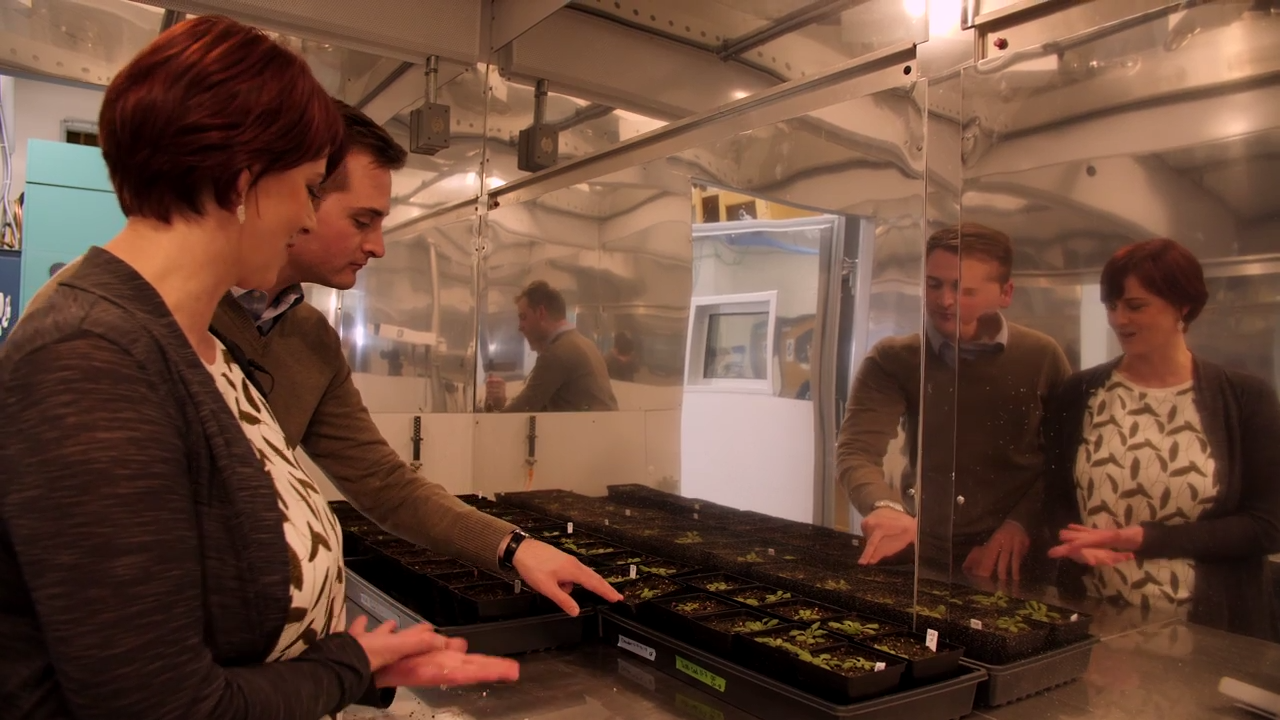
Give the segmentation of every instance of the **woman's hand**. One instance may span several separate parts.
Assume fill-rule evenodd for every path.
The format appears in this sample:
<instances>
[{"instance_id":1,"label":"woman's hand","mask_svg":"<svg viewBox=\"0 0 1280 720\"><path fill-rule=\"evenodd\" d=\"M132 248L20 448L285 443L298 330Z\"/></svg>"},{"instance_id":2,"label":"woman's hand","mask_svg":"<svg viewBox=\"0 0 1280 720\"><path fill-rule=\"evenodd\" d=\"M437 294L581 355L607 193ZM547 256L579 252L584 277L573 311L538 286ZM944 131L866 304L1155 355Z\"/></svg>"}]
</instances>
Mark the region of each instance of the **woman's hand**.
<instances>
[{"instance_id":1,"label":"woman's hand","mask_svg":"<svg viewBox=\"0 0 1280 720\"><path fill-rule=\"evenodd\" d=\"M388 621L372 631L367 631L367 619L362 615L352 623L349 632L361 645L368 656L377 687L459 685L518 680L519 666L514 660L467 653L466 639L445 637L436 633L430 624L424 623L397 632L395 622Z\"/></svg>"},{"instance_id":2,"label":"woman's hand","mask_svg":"<svg viewBox=\"0 0 1280 720\"><path fill-rule=\"evenodd\" d=\"M449 645L449 639L436 633L430 624L424 623L397 632L395 622L389 620L370 632L367 628L368 622L366 616L360 616L350 626L348 632L358 641L368 657L371 670L375 673L405 658L445 650Z\"/></svg>"},{"instance_id":3,"label":"woman's hand","mask_svg":"<svg viewBox=\"0 0 1280 720\"><path fill-rule=\"evenodd\" d=\"M520 668L516 661L506 658L466 653L464 640L454 638L447 649L404 658L375 673L375 681L378 687L407 687L452 686L500 682L513 682L518 680ZM462 643L459 650L455 643Z\"/></svg>"},{"instance_id":4,"label":"woman's hand","mask_svg":"<svg viewBox=\"0 0 1280 720\"><path fill-rule=\"evenodd\" d=\"M1143 539L1143 528L1139 526L1117 529L1091 528L1073 523L1059 533L1061 544L1048 551L1051 558L1069 558L1077 562L1091 566L1112 565L1133 560L1134 556L1133 552L1141 547Z\"/></svg>"}]
</instances>

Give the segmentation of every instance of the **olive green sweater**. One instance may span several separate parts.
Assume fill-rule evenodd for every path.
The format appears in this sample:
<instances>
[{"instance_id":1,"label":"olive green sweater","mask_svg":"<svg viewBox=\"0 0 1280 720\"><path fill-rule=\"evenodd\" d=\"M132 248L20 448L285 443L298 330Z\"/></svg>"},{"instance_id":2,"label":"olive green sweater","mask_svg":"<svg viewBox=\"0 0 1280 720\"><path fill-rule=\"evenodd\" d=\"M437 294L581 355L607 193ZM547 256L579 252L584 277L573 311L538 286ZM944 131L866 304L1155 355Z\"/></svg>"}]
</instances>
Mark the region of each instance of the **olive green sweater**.
<instances>
[{"instance_id":1,"label":"olive green sweater","mask_svg":"<svg viewBox=\"0 0 1280 720\"><path fill-rule=\"evenodd\" d=\"M958 369L944 362L930 344L925 351L924 406L922 418L921 335L888 338L874 346L858 370L838 442L837 467L839 478L859 512L866 516L878 500L904 501L900 494L885 481L883 457L905 417L910 474L922 441L924 450L921 466L921 533L928 535L948 534L956 538L985 538L1007 520L1017 521L1030 533L1042 523L1044 456L1039 429L1047 400L1069 373L1069 365L1061 349L1045 334L1010 323L1007 345L1001 352L960 359Z\"/></svg>"},{"instance_id":2,"label":"olive green sweater","mask_svg":"<svg viewBox=\"0 0 1280 720\"><path fill-rule=\"evenodd\" d=\"M488 568L496 568L499 545L516 527L468 507L442 487L418 474L387 444L362 401L336 332L319 310L304 302L282 314L266 336L261 335L248 311L229 294L224 297L214 317L213 328L239 346L249 358L266 368L272 378L265 382L269 402L290 444L300 445L356 508L396 535L435 550Z\"/></svg>"}]
</instances>

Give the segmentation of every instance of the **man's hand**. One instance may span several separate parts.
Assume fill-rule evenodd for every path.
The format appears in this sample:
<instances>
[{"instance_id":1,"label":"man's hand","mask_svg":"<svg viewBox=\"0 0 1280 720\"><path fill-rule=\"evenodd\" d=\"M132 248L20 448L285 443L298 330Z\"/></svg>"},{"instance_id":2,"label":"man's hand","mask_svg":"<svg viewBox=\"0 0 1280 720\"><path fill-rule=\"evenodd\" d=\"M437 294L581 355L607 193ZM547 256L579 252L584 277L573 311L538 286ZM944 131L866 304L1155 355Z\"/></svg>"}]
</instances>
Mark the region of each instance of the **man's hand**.
<instances>
[{"instance_id":1,"label":"man's hand","mask_svg":"<svg viewBox=\"0 0 1280 720\"><path fill-rule=\"evenodd\" d=\"M890 508L880 508L873 511L863 519L862 530L865 540L864 549L858 564L870 565L896 554L916 541L917 533L917 520L909 514Z\"/></svg>"},{"instance_id":2,"label":"man's hand","mask_svg":"<svg viewBox=\"0 0 1280 720\"><path fill-rule=\"evenodd\" d=\"M577 616L580 607L569 595L575 584L580 585L610 602L618 602L624 598L600 576L571 556L547 544L527 538L519 547L513 560L515 568L530 588L549 598L570 616Z\"/></svg>"},{"instance_id":3,"label":"man's hand","mask_svg":"<svg viewBox=\"0 0 1280 720\"><path fill-rule=\"evenodd\" d=\"M486 379L485 387L486 389L486 403L496 408L504 407L507 401L506 392L506 382L499 377L493 374L489 374Z\"/></svg>"},{"instance_id":4,"label":"man's hand","mask_svg":"<svg viewBox=\"0 0 1280 720\"><path fill-rule=\"evenodd\" d=\"M1030 539L1024 528L1017 522L1006 520L989 539L984 545L974 548L970 553L964 565L963 569L966 574L989 578L995 573L999 580L1020 580L1020 567L1030 547Z\"/></svg>"}]
</instances>

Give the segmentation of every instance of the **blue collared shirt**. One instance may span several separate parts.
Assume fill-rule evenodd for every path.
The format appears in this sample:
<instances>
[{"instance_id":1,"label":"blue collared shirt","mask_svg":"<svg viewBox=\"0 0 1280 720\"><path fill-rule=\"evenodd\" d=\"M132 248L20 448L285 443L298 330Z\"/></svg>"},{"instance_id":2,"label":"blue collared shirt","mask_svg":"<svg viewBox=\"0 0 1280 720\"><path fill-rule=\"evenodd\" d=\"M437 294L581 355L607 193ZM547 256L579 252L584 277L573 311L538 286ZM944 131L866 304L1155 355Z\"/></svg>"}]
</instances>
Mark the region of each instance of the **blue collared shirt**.
<instances>
[{"instance_id":1,"label":"blue collared shirt","mask_svg":"<svg viewBox=\"0 0 1280 720\"><path fill-rule=\"evenodd\" d=\"M266 336L282 315L304 300L305 295L301 284L287 286L272 300L264 290L246 290L239 288L232 288L232 294L254 320L260 334Z\"/></svg>"},{"instance_id":2,"label":"blue collared shirt","mask_svg":"<svg viewBox=\"0 0 1280 720\"><path fill-rule=\"evenodd\" d=\"M995 317L999 320L1000 328L993 338L982 340L964 341L960 343L958 356L965 359L973 359L985 354L997 354L1003 351L1007 344L1009 334L1008 325L1002 314L996 312ZM945 336L926 320L926 331L931 347L952 367L956 366L957 348L953 339Z\"/></svg>"}]
</instances>

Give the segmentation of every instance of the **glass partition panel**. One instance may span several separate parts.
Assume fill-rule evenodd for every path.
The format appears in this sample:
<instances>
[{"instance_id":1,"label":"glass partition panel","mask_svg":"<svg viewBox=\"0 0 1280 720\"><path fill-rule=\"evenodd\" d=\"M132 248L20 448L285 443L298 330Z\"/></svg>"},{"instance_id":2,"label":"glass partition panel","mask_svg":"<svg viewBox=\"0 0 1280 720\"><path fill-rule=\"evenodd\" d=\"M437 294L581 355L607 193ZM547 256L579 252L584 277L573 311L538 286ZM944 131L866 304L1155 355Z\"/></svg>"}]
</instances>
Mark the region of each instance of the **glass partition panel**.
<instances>
[{"instance_id":1,"label":"glass partition panel","mask_svg":"<svg viewBox=\"0 0 1280 720\"><path fill-rule=\"evenodd\" d=\"M341 301L321 308L337 315L337 324L345 351L365 403L372 413L468 413L475 390L471 359L475 341L475 295L473 275L477 221L474 215L435 226L403 228L385 235L386 256L362 269L354 288L341 293Z\"/></svg>"},{"instance_id":2,"label":"glass partition panel","mask_svg":"<svg viewBox=\"0 0 1280 720\"><path fill-rule=\"evenodd\" d=\"M1280 511L1261 489L1274 479L1258 467L1279 428L1248 426L1275 406L1279 196L1270 180L1280 168L1279 18L1247 2L1222 2L1178 11L980 64L964 70L963 220L1000 231L1012 239L1012 285L1001 285L1001 245L980 229L961 248L963 280L988 314L967 329L961 321L955 483L968 500L954 515L956 536L975 548L977 561L953 570L954 579L981 587L963 611L1009 635L1069 623L1076 613L1051 606L1091 607L1104 601L1121 609L1098 613L1102 632L1181 614L1219 628L1269 638L1273 595L1264 583L1271 536L1263 529ZM1001 582L1005 557L1022 560L1016 578ZM1024 601L1050 599L1050 608ZM1021 599L994 596L997 588Z\"/></svg>"}]
</instances>

